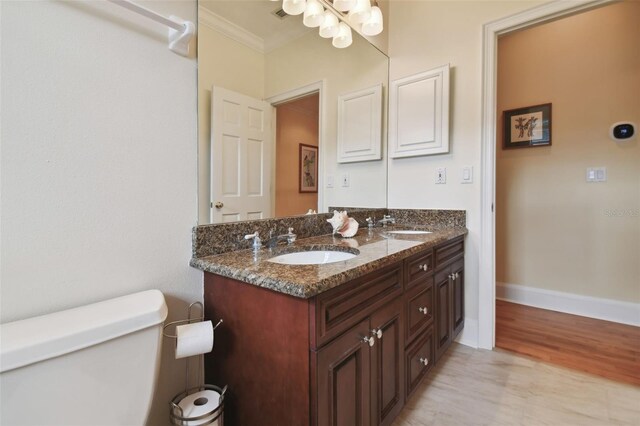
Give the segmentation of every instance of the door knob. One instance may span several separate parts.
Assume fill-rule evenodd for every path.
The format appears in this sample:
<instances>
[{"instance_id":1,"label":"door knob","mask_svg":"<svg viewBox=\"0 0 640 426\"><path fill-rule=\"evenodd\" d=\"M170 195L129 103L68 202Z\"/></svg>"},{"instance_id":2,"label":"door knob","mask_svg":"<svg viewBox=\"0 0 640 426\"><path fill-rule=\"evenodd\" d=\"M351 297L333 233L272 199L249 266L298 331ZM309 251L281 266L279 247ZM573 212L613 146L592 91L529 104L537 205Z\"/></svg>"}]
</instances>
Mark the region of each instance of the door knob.
<instances>
[{"instance_id":1,"label":"door knob","mask_svg":"<svg viewBox=\"0 0 640 426\"><path fill-rule=\"evenodd\" d=\"M224 207L224 203L223 203L219 201L215 203L215 207L216 209L220 209Z\"/></svg>"}]
</instances>

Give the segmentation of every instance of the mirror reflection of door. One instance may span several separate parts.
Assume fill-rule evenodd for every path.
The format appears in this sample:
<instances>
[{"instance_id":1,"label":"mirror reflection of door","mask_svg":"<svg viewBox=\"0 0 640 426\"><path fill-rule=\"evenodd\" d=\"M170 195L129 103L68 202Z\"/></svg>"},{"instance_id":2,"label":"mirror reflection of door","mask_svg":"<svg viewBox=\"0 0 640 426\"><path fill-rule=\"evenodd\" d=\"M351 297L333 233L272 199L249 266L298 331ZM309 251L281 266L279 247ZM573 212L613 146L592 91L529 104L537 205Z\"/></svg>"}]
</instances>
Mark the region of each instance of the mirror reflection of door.
<instances>
[{"instance_id":1,"label":"mirror reflection of door","mask_svg":"<svg viewBox=\"0 0 640 426\"><path fill-rule=\"evenodd\" d=\"M300 185L301 173L305 170L301 170L300 145L318 146L319 138L319 93L314 93L276 105L275 176L275 216L278 217L304 214L311 210L316 210L318 205L318 192L301 192ZM313 178L317 179L317 174Z\"/></svg>"},{"instance_id":2,"label":"mirror reflection of door","mask_svg":"<svg viewBox=\"0 0 640 426\"><path fill-rule=\"evenodd\" d=\"M271 154L273 150L272 144L271 123L272 106L267 102L252 98L214 85L212 89L211 126L211 218L212 223L252 220L273 217L270 182L272 163Z\"/></svg>"}]
</instances>

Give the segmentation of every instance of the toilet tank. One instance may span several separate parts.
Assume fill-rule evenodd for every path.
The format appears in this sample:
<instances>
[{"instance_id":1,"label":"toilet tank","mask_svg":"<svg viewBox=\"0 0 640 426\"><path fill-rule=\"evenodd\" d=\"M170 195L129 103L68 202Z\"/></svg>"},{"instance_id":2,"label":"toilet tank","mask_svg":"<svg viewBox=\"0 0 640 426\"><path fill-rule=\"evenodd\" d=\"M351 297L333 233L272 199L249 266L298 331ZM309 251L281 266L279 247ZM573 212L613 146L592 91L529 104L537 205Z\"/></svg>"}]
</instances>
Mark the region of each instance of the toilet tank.
<instances>
[{"instance_id":1,"label":"toilet tank","mask_svg":"<svg viewBox=\"0 0 640 426\"><path fill-rule=\"evenodd\" d=\"M159 368L162 333L162 324L167 315L167 308L162 293L156 289L142 292L68 310L0 325L0 425L143 425L148 415Z\"/></svg>"}]
</instances>

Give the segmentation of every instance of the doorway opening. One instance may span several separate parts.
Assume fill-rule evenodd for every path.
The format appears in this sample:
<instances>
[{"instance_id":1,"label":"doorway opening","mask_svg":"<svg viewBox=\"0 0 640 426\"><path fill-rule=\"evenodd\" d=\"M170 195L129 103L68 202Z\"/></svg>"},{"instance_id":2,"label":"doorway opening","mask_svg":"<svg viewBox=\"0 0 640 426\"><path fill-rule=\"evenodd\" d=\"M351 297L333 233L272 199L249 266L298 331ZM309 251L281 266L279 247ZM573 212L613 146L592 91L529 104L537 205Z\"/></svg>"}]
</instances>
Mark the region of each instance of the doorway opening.
<instances>
[{"instance_id":1,"label":"doorway opening","mask_svg":"<svg viewBox=\"0 0 640 426\"><path fill-rule=\"evenodd\" d=\"M640 15L640 3L620 2L499 36L497 43L496 128L495 245L496 311L495 346L567 367L634 384L640 384L637 360L640 356L640 328L636 325L640 299L638 291L640 230L637 214L640 207L640 147L636 141L616 142L607 135L613 123L630 119L640 113L640 99L634 94L640 92L640 56L628 57L640 36L636 23ZM590 180L591 169L604 170L604 177ZM548 113L536 121L536 110L548 104ZM538 138L530 136L528 145L522 141L538 129L543 130Z\"/></svg>"},{"instance_id":2,"label":"doorway opening","mask_svg":"<svg viewBox=\"0 0 640 426\"><path fill-rule=\"evenodd\" d=\"M318 187L319 107L320 97L318 91L310 94L280 103L275 106L275 119L276 123L275 142L275 178L274 203L275 217L280 217L305 214L310 211L315 212L318 208Z\"/></svg>"}]
</instances>

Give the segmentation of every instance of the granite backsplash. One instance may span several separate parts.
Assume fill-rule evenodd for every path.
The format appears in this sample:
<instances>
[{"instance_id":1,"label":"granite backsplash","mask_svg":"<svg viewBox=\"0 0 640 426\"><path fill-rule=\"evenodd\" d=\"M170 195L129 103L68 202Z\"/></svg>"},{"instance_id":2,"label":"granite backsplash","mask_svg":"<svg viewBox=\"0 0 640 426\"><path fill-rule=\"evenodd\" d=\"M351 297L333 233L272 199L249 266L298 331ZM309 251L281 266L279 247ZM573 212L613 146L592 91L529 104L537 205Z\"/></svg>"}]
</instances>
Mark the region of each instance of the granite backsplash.
<instances>
[{"instance_id":1,"label":"granite backsplash","mask_svg":"<svg viewBox=\"0 0 640 426\"><path fill-rule=\"evenodd\" d=\"M193 234L192 257L199 258L238 250L251 249L252 240L245 240L244 236L257 231L264 242L270 235L279 235L286 234L289 227L293 228L298 239L330 234L333 228L326 220L332 217L333 213L316 214L238 222L224 223L197 226L193 228ZM374 209L351 207L330 207L329 211L338 210L347 210L350 217L356 219L362 228L366 227L366 217L372 217L378 220L388 214L395 218L398 224L426 226L436 229L455 227L465 228L466 224L466 212L462 210L436 210L392 209L380 208Z\"/></svg>"}]
</instances>

